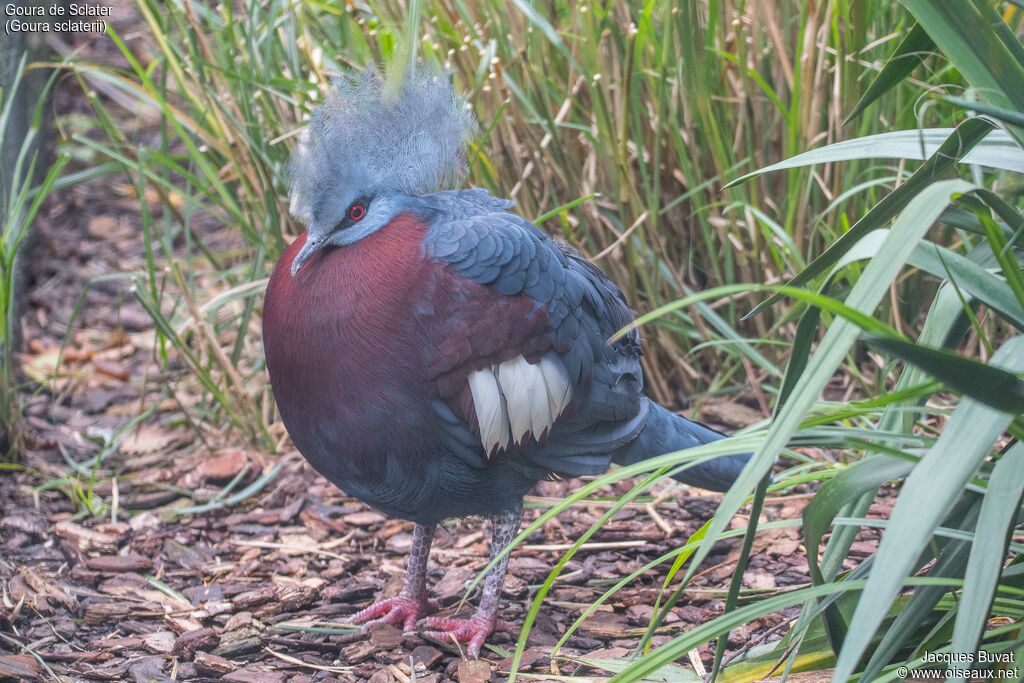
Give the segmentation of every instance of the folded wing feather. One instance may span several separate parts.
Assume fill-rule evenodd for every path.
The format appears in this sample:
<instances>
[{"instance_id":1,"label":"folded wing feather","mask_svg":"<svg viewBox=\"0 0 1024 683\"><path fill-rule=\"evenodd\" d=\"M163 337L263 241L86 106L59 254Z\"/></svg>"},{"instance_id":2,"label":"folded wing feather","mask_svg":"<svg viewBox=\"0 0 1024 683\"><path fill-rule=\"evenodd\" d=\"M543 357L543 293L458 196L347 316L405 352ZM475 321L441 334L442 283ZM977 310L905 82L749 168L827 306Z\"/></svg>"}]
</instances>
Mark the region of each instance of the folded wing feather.
<instances>
[{"instance_id":1,"label":"folded wing feather","mask_svg":"<svg viewBox=\"0 0 1024 683\"><path fill-rule=\"evenodd\" d=\"M530 363L521 355L501 363L477 370L469 375L468 380L482 443L489 457L503 450L522 445L529 437L539 441L550 429L572 399L572 387L567 370L555 353L547 352L535 363Z\"/></svg>"}]
</instances>

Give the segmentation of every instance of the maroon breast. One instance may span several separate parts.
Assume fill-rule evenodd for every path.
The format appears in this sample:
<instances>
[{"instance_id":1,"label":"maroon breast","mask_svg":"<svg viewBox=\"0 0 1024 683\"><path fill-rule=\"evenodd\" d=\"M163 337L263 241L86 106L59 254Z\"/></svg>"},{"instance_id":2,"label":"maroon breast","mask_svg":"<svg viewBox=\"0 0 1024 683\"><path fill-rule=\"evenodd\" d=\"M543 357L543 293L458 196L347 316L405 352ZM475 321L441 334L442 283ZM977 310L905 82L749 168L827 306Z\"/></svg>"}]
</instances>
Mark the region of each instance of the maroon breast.
<instances>
[{"instance_id":1,"label":"maroon breast","mask_svg":"<svg viewBox=\"0 0 1024 683\"><path fill-rule=\"evenodd\" d=\"M425 224L413 216L403 214L381 229L350 246L326 249L313 256L292 278L291 262L305 241L305 234L293 243L278 262L267 288L263 325L265 355L273 389L283 420L298 448L322 472L328 465L323 461L343 457L352 466L372 470L382 454L409 447L409 439L429 424L429 385L421 364L422 345L414 317L417 295L435 267L425 262L420 251Z\"/></svg>"}]
</instances>

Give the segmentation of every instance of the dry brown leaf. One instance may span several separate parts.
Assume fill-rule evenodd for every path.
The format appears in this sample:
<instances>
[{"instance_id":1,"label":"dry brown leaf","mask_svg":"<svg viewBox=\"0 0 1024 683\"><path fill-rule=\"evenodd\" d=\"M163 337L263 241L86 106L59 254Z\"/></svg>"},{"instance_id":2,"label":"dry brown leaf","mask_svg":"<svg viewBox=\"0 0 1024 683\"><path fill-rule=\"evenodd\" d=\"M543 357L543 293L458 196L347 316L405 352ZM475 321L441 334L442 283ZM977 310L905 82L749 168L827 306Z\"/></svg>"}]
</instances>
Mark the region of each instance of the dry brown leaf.
<instances>
[{"instance_id":1,"label":"dry brown leaf","mask_svg":"<svg viewBox=\"0 0 1024 683\"><path fill-rule=\"evenodd\" d=\"M124 438L119 445L119 450L126 455L138 455L156 452L166 449L182 440L183 436L180 431L169 430L158 425L144 425Z\"/></svg>"},{"instance_id":2,"label":"dry brown leaf","mask_svg":"<svg viewBox=\"0 0 1024 683\"><path fill-rule=\"evenodd\" d=\"M383 522L388 518L376 511L362 511L348 514L342 517L343 521L350 525L363 527L364 526L369 526Z\"/></svg>"},{"instance_id":3,"label":"dry brown leaf","mask_svg":"<svg viewBox=\"0 0 1024 683\"><path fill-rule=\"evenodd\" d=\"M772 589L776 587L776 583L774 575L761 570L748 571L744 575L744 582L749 588L758 589Z\"/></svg>"},{"instance_id":4,"label":"dry brown leaf","mask_svg":"<svg viewBox=\"0 0 1024 683\"><path fill-rule=\"evenodd\" d=\"M236 448L222 449L215 454L203 458L194 472L201 481L223 483L228 482L249 466L250 459L246 451Z\"/></svg>"},{"instance_id":5,"label":"dry brown leaf","mask_svg":"<svg viewBox=\"0 0 1024 683\"><path fill-rule=\"evenodd\" d=\"M29 354L18 354L21 362L23 371L27 377L40 384L46 384L61 376L61 359L60 348L56 346L49 346L38 352Z\"/></svg>"}]
</instances>

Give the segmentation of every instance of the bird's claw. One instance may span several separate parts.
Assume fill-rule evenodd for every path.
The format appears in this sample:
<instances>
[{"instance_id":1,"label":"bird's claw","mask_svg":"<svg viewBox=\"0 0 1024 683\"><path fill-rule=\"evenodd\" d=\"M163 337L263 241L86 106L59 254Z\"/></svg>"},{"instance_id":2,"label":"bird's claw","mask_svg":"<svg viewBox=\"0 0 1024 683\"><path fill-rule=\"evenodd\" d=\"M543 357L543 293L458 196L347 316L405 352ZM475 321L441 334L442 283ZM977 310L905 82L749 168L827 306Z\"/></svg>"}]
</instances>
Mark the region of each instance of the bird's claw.
<instances>
[{"instance_id":1,"label":"bird's claw","mask_svg":"<svg viewBox=\"0 0 1024 683\"><path fill-rule=\"evenodd\" d=\"M380 601L358 612L350 618L350 623L363 625L364 630L376 623L385 623L396 627L401 626L405 633L413 632L418 621L426 615L435 612L439 607L436 601L422 597L400 594L398 596Z\"/></svg>"},{"instance_id":2,"label":"bird's claw","mask_svg":"<svg viewBox=\"0 0 1024 683\"><path fill-rule=\"evenodd\" d=\"M494 616L488 617L476 615L468 619L436 617L429 617L423 622L426 627L434 630L427 631L425 635L438 640L452 640L458 643L465 643L470 656L478 658L482 647L491 634L498 631L511 633L513 629L510 625Z\"/></svg>"}]
</instances>

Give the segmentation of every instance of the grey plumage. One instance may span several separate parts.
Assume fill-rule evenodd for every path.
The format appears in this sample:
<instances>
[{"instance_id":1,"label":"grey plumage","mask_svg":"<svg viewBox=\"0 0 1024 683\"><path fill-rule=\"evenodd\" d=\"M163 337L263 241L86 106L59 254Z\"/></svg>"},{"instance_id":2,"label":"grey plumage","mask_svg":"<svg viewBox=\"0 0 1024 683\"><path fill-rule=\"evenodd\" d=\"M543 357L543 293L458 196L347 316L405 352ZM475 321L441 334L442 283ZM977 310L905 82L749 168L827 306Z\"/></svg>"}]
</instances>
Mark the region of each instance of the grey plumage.
<instances>
[{"instance_id":1,"label":"grey plumage","mask_svg":"<svg viewBox=\"0 0 1024 683\"><path fill-rule=\"evenodd\" d=\"M400 192L407 195L420 195L453 187L465 174L465 147L476 126L475 119L462 98L457 96L448 75L429 66L417 65L403 80L396 92L390 92L388 84L372 65L362 72L344 73L335 80L325 101L314 110L293 154L289 172L291 213L307 224L316 223L324 204L337 194L374 196L386 192Z\"/></svg>"},{"instance_id":2,"label":"grey plumage","mask_svg":"<svg viewBox=\"0 0 1024 683\"><path fill-rule=\"evenodd\" d=\"M465 145L475 123L445 75L424 69L409 75L393 94L375 69L338 78L325 102L316 109L292 160L292 211L305 217L308 231L305 244L291 263L292 274L316 250L353 245L404 212L420 217L424 226L420 255L446 267L441 280L458 294L431 296L442 288L436 283L425 287L415 321L424 337L424 369L439 396L431 398L443 449L465 472L446 471L448 489L440 491L436 501L415 506L421 522L447 515L491 513L522 494L533 478L600 474L614 461L623 464L717 440L724 435L670 413L644 397L639 332L635 331L610 341L634 317L619 288L575 249L557 240L511 211L511 203L481 190L441 190L458 181L465 168ZM500 309L483 309L463 280L484 286L506 297L522 297L533 303L513 328L497 317L490 326L477 327L467 321L502 315ZM743 454L688 469L680 479L712 488L726 488L749 458ZM485 474L503 496L472 496L460 501L451 491L479 488L484 482L468 483L467 477L484 476L485 463L499 457L504 465ZM363 204L366 213L356 220L344 218L349 207ZM368 492L363 497L387 509L387 505ZM470 405L460 404L463 389L469 389Z\"/></svg>"},{"instance_id":3,"label":"grey plumage","mask_svg":"<svg viewBox=\"0 0 1024 683\"><path fill-rule=\"evenodd\" d=\"M425 598L426 555L435 525L445 518L484 515L496 519L492 559L510 543L518 526L524 494L543 477L601 474L614 462L625 464L720 439L721 434L673 414L644 397L639 333L615 334L634 318L619 288L579 253L510 211L511 203L479 190L443 190L465 170L465 144L475 124L445 77L430 71L414 73L392 94L375 70L343 76L313 116L295 152L291 173L292 211L307 224L307 233L283 257L269 283L264 318L267 364L283 419L298 448L320 473L360 500L417 524L407 580L401 594L353 615L354 623L378 619L410 629L436 606ZM497 625L496 611L507 555L488 572L480 605L472 619L427 619L436 636L466 642L473 657ZM723 490L737 477L749 457L741 454L705 463L675 474L681 480Z\"/></svg>"},{"instance_id":4,"label":"grey plumage","mask_svg":"<svg viewBox=\"0 0 1024 683\"><path fill-rule=\"evenodd\" d=\"M519 355L507 368L519 371L516 383L490 367L469 377L482 446L477 457L482 460L496 448L515 454L504 462L528 477L599 475L613 462L626 465L651 457L723 439L725 435L672 413L644 397L639 333L635 329L611 342L616 333L633 320L633 314L617 286L573 248L554 239L524 219L488 201L487 194L439 193L418 199L418 203L435 211L423 243L426 257L446 264L457 275L492 288L505 296L526 296L545 311L541 333L547 335L551 348L541 358L557 364L557 377L563 377L567 394L557 402L557 419L538 420L541 430L533 429L533 407L551 408L550 399L540 397L540 377ZM706 488L725 491L746 464L750 454L723 457L687 468L675 478ZM448 422L444 427L449 443L467 443L465 424ZM524 431L536 436L543 431L545 439L521 439ZM464 208L476 198L481 202L475 212ZM477 337L473 342L482 346L485 342Z\"/></svg>"}]
</instances>

